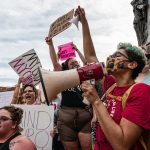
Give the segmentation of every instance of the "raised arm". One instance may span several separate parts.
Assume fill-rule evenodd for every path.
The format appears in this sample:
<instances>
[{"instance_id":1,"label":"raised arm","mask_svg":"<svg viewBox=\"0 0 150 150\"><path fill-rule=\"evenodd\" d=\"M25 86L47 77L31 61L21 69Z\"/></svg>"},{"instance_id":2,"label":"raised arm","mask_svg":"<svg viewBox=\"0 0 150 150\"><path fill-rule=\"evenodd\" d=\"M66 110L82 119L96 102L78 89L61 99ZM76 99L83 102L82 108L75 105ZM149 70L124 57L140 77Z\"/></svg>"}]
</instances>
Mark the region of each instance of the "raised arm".
<instances>
[{"instance_id":1,"label":"raised arm","mask_svg":"<svg viewBox=\"0 0 150 150\"><path fill-rule=\"evenodd\" d=\"M54 68L54 71L61 71L62 69L62 68L59 62L58 61L58 60L54 47L52 39L48 39L48 37L46 37L45 40L49 47L49 51L51 60Z\"/></svg>"},{"instance_id":2,"label":"raised arm","mask_svg":"<svg viewBox=\"0 0 150 150\"><path fill-rule=\"evenodd\" d=\"M84 9L79 6L78 7L75 12L75 16L78 15L79 15L79 18L82 25L83 42L84 55L86 60L88 60L86 61L90 63L97 62L98 62L97 56L96 55L95 50L91 36L89 26L86 18Z\"/></svg>"},{"instance_id":3,"label":"raised arm","mask_svg":"<svg viewBox=\"0 0 150 150\"><path fill-rule=\"evenodd\" d=\"M12 104L18 104L19 98L20 88L23 78L24 77L19 77L18 82L15 88L13 96L11 103Z\"/></svg>"},{"instance_id":4,"label":"raised arm","mask_svg":"<svg viewBox=\"0 0 150 150\"><path fill-rule=\"evenodd\" d=\"M80 51L76 46L75 43L73 46L76 51L78 54L84 66L85 65L87 64L87 61L83 55Z\"/></svg>"}]
</instances>

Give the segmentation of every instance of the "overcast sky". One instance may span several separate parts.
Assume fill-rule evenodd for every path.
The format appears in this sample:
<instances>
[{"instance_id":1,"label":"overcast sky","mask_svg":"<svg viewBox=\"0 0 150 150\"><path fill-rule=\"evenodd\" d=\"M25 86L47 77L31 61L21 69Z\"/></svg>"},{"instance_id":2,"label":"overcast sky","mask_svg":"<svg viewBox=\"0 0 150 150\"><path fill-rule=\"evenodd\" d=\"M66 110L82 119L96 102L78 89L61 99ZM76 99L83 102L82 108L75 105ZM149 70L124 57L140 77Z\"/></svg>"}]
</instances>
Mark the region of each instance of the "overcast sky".
<instances>
[{"instance_id":1,"label":"overcast sky","mask_svg":"<svg viewBox=\"0 0 150 150\"><path fill-rule=\"evenodd\" d=\"M34 48L38 55L42 64L43 68L48 69L52 69L52 65L49 56L48 46L46 44L44 40L48 33L50 24L58 18L72 9L80 5L85 8L87 18L89 22L91 33L98 58L102 61L105 61L106 57L107 56L115 51L117 43L122 42L130 42L137 46L137 41L134 29L133 28L133 10L130 4L131 0L63 0L29 0L31 1L23 0L5 0L1 1L0 10L0 62L0 86L12 86L16 84L18 79L18 75L14 71L7 63L17 57L31 49ZM82 52L82 37L81 26L79 23L79 32L73 24L69 29L54 37L54 41L55 49L59 45L72 41L76 44Z\"/></svg>"}]
</instances>

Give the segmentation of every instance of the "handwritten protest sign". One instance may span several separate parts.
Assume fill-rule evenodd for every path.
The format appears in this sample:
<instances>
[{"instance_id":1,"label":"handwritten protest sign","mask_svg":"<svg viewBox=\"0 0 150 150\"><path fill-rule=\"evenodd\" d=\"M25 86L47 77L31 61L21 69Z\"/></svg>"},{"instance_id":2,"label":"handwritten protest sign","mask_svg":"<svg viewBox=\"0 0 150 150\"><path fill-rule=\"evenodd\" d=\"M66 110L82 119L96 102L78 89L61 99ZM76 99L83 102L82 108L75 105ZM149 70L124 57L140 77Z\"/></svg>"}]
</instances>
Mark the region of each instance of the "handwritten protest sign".
<instances>
[{"instance_id":1,"label":"handwritten protest sign","mask_svg":"<svg viewBox=\"0 0 150 150\"><path fill-rule=\"evenodd\" d=\"M69 42L71 43L67 43L63 45L58 46L58 53L60 60L63 60L61 61L66 60L69 58L73 58L76 57L75 50L73 48L73 42Z\"/></svg>"},{"instance_id":2,"label":"handwritten protest sign","mask_svg":"<svg viewBox=\"0 0 150 150\"><path fill-rule=\"evenodd\" d=\"M39 73L38 71L38 67L41 67L41 64L39 59L34 49L32 49L18 57L10 62L9 63L9 64L20 77L24 76L24 84L29 84L34 83L32 84L37 85L40 81Z\"/></svg>"},{"instance_id":3,"label":"handwritten protest sign","mask_svg":"<svg viewBox=\"0 0 150 150\"><path fill-rule=\"evenodd\" d=\"M74 10L73 8L71 11L70 11L66 14L60 17L55 21L51 24L48 36L49 40L50 39L56 35L60 33L65 30L71 26L71 22L68 22L73 18Z\"/></svg>"},{"instance_id":4,"label":"handwritten protest sign","mask_svg":"<svg viewBox=\"0 0 150 150\"><path fill-rule=\"evenodd\" d=\"M21 123L21 127L25 130L23 130L22 134L30 138L36 146L37 150L51 150L52 148L52 138L50 135L50 130L54 129L53 128L54 112L54 106L38 105L14 105L14 106L22 108L24 110L22 122Z\"/></svg>"},{"instance_id":5,"label":"handwritten protest sign","mask_svg":"<svg viewBox=\"0 0 150 150\"><path fill-rule=\"evenodd\" d=\"M0 107L7 106L5 105L10 105L13 95L14 91L7 91L3 92L0 92Z\"/></svg>"}]
</instances>

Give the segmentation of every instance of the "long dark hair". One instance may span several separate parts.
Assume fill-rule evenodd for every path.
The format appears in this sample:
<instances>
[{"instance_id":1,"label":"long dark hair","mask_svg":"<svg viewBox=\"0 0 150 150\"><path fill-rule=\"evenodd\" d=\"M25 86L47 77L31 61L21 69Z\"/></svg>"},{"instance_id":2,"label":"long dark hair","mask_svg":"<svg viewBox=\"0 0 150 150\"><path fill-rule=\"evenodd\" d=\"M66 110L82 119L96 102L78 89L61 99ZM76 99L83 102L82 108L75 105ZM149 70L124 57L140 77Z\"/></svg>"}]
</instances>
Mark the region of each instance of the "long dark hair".
<instances>
[{"instance_id":1,"label":"long dark hair","mask_svg":"<svg viewBox=\"0 0 150 150\"><path fill-rule=\"evenodd\" d=\"M73 58L69 58L64 62L62 64L62 71L67 70L69 70L68 63L70 62L68 61L72 59Z\"/></svg>"}]
</instances>

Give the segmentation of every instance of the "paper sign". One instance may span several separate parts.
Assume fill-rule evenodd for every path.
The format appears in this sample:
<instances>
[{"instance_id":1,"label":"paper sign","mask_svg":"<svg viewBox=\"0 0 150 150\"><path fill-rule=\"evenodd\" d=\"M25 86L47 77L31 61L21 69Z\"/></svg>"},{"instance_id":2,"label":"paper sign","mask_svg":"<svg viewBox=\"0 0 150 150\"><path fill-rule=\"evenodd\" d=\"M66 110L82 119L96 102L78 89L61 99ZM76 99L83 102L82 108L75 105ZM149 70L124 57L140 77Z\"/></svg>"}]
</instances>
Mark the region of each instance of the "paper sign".
<instances>
[{"instance_id":1,"label":"paper sign","mask_svg":"<svg viewBox=\"0 0 150 150\"><path fill-rule=\"evenodd\" d=\"M55 21L51 24L48 36L49 39L53 38L54 36L60 33L65 30L71 26L71 23L69 21L73 18L74 10L73 8L71 11L64 15L60 17Z\"/></svg>"},{"instance_id":2,"label":"paper sign","mask_svg":"<svg viewBox=\"0 0 150 150\"><path fill-rule=\"evenodd\" d=\"M9 64L20 77L24 77L24 83L22 84L31 84L38 85L36 84L40 83L40 79L38 69L38 67L41 67L41 64L39 59L34 49L32 49L18 57L10 62L9 63Z\"/></svg>"},{"instance_id":3,"label":"paper sign","mask_svg":"<svg viewBox=\"0 0 150 150\"><path fill-rule=\"evenodd\" d=\"M75 50L73 48L73 42L69 42L71 43L67 43L63 45L58 46L58 53L60 60L63 60L61 61L66 60L69 58L73 58L76 57Z\"/></svg>"},{"instance_id":4,"label":"paper sign","mask_svg":"<svg viewBox=\"0 0 150 150\"><path fill-rule=\"evenodd\" d=\"M0 107L1 107L5 106L10 105L10 104L12 100L14 91L7 91L5 92L0 92Z\"/></svg>"},{"instance_id":5,"label":"paper sign","mask_svg":"<svg viewBox=\"0 0 150 150\"><path fill-rule=\"evenodd\" d=\"M21 124L20 124L23 129L23 130L22 134L30 138L36 146L37 150L51 150L52 148L52 138L50 135L50 130L54 129L53 128L54 112L54 106L38 105L14 105L14 106L22 108L24 111L22 120Z\"/></svg>"}]
</instances>

